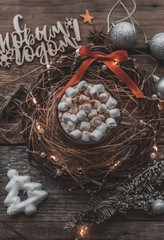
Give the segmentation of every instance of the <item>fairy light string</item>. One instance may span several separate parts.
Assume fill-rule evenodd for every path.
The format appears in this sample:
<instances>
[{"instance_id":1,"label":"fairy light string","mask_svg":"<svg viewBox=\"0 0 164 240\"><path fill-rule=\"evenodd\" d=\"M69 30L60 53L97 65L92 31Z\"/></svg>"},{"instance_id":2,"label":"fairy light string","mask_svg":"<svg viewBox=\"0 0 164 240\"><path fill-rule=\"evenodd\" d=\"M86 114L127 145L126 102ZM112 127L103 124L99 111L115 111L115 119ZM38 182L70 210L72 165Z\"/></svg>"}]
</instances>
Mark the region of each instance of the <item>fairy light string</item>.
<instances>
[{"instance_id":1,"label":"fairy light string","mask_svg":"<svg viewBox=\"0 0 164 240\"><path fill-rule=\"evenodd\" d=\"M104 175L101 182L93 192L97 192L101 190L103 186L103 185L106 181L107 180L110 173L115 171L126 159L127 158L120 160L114 162L109 168L109 172L105 174ZM155 155L158 150L156 142L156 132L155 128L150 124L152 123L146 123L146 122L141 120L139 125L143 125L143 130L145 127L145 126L153 130L154 137L152 149L151 158L155 158L157 156ZM32 154L36 154L42 158L51 160L51 161L56 163L58 160L58 159L54 153L53 155L53 150L51 154L44 153L46 152L44 151L31 151L30 149L26 150L28 151ZM36 119L35 121L36 131L38 131L39 134L44 135L44 133L46 130L46 125L45 128L43 128L42 123ZM30 92L30 99L33 103L35 108L36 108L38 112L39 114L41 110L37 102L37 96L32 92ZM63 172L62 168L61 170L61 165L59 164L55 172L57 176L61 176ZM78 174L82 176L84 175L85 169L84 170L82 166L80 168L80 166L76 169L75 169ZM51 78L51 68L53 68L53 66L51 65L47 65L47 67L46 71L48 76L47 78ZM158 104L158 99L157 99L153 97L146 97L145 95L145 99L152 101L157 101ZM66 169L63 171L67 173L67 169ZM39 120L39 116L38 114L38 118ZM74 189L74 187L70 189ZM76 55L77 54L73 55L76 56ZM117 63L118 62L114 63L117 64Z\"/></svg>"}]
</instances>

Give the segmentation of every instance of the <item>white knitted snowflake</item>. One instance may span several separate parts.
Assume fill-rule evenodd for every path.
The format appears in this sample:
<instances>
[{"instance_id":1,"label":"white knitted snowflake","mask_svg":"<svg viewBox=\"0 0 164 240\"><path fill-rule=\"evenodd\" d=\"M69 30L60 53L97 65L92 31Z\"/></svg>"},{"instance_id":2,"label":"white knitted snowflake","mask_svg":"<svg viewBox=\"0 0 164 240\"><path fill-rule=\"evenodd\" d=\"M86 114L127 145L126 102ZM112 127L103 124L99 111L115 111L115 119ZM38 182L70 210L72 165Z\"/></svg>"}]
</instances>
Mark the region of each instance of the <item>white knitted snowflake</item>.
<instances>
[{"instance_id":1,"label":"white knitted snowflake","mask_svg":"<svg viewBox=\"0 0 164 240\"><path fill-rule=\"evenodd\" d=\"M47 197L47 192L42 190L42 185L39 183L34 182L30 182L30 177L28 176L19 176L18 172L14 169L10 169L7 174L7 175L10 180L8 184L6 185L5 189L8 193L5 199L4 204L8 207L7 212L8 215L14 215L20 212L23 212L28 215L32 214L37 211L37 207L36 209L37 204ZM21 198L18 195L20 190L22 190L27 193L27 199L22 201L21 202Z\"/></svg>"}]
</instances>

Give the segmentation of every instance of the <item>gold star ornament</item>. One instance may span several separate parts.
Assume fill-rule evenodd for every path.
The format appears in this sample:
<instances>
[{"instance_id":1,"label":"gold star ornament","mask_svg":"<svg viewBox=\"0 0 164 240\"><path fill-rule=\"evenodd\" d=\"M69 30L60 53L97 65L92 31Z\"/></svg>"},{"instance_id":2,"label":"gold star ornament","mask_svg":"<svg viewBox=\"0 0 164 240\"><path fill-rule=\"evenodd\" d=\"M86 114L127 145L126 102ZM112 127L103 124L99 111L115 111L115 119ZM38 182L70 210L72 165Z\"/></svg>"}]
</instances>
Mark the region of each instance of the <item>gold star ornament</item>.
<instances>
[{"instance_id":1,"label":"gold star ornament","mask_svg":"<svg viewBox=\"0 0 164 240\"><path fill-rule=\"evenodd\" d=\"M84 15L79 15L84 18L84 23L90 22L88 23L92 24L92 22L91 21L95 18L89 15L89 11L86 9L86 14Z\"/></svg>"}]
</instances>

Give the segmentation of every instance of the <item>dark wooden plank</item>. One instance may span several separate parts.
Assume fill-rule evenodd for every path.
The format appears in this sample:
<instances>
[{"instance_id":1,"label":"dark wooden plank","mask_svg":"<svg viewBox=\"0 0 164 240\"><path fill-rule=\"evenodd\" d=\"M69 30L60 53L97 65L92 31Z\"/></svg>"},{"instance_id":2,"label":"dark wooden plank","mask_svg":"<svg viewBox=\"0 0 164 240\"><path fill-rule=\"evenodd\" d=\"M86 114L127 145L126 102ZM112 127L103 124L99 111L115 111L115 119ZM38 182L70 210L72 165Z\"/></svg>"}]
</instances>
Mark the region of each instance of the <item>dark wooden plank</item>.
<instances>
[{"instance_id":1,"label":"dark wooden plank","mask_svg":"<svg viewBox=\"0 0 164 240\"><path fill-rule=\"evenodd\" d=\"M89 239L96 240L130 240L134 239L145 240L153 240L157 239L159 240L163 240L164 230L164 224L156 221L148 222L143 222L129 221L125 222L111 221L110 223L106 223L102 224L95 228L91 227L86 235L82 238L81 238L75 234L68 233L62 229L62 225L56 227L56 222L52 221L48 222L39 222L35 221L23 222L20 221L12 223L0 223L1 235L1 240L10 240L8 239L17 240L33 240L37 239L42 240L57 240L61 239L66 240L82 239L89 240Z\"/></svg>"},{"instance_id":2,"label":"dark wooden plank","mask_svg":"<svg viewBox=\"0 0 164 240\"><path fill-rule=\"evenodd\" d=\"M69 234L63 230L64 226L72 217L73 213L84 208L88 203L89 196L84 191L80 190L72 192L69 192L65 184L58 180L54 179L48 175L41 172L28 164L27 154L24 146L0 146L0 204L0 236L4 237L0 239L54 239L65 239L74 239L72 234ZM156 215L150 216L140 211L129 211L127 215L117 214L107 223L92 227L89 234L88 239L126 239L135 239L136 236L139 239L143 239L144 233L148 238L146 239L151 240L154 236L158 236L160 240L162 238L164 215ZM37 213L28 217L22 213L12 217L6 214L6 208L3 203L6 193L4 189L8 181L6 174L9 167L17 169L21 175L29 174L32 181L37 181L43 183L43 189L48 190L48 198L39 204ZM148 229L153 229L153 235L149 236L148 233Z\"/></svg>"}]
</instances>

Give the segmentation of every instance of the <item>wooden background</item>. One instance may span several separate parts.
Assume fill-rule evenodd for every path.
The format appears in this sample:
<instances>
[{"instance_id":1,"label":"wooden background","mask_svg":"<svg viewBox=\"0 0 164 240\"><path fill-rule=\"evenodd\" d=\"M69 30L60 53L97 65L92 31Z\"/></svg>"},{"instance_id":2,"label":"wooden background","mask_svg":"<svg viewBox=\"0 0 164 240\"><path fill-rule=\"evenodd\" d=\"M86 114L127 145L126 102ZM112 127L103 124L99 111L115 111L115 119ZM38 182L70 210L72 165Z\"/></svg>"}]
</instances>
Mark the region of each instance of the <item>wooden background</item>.
<instances>
[{"instance_id":1,"label":"wooden background","mask_svg":"<svg viewBox=\"0 0 164 240\"><path fill-rule=\"evenodd\" d=\"M9 140L4 140L1 128L7 128L13 124L1 119L0 124L0 239L7 240L11 239L26 240L46 240L50 239L57 240L64 239L71 240L75 239L76 235L63 230L65 223L69 221L74 212L85 207L89 197L83 191L69 192L65 185L58 180L51 179L49 176L30 166L29 167L24 139L17 133L8 134ZM76 17L79 21L83 45L88 42L87 37L90 35L88 31L93 29L93 25L84 24L79 14L84 14L87 8L95 18L93 22L97 27L103 27L106 31L106 19L108 11L116 1L114 0L25 0L0 0L0 33L4 36L7 31L13 32L12 19L17 14L21 14L24 19L21 24L25 24L33 30L38 25L41 29L46 23L48 26L55 25L57 20L64 21L64 17ZM162 240L164 235L164 215L160 215L148 216L142 212L134 211L130 211L126 217L119 214L115 215L112 219L100 225L89 228L89 234L83 239L112 240ZM4 188L8 181L6 174L9 167L16 168L20 174L30 174L32 181L37 181L43 183L43 189L47 190L49 194L48 198L39 205L37 213L31 216L27 216L21 214L11 217L6 214L6 208L3 203L6 194ZM134 16L146 33L149 40L156 34L160 32L164 32L164 0L137 0L137 9ZM23 79L16 83L11 82L39 66L39 61L35 61L18 68L14 63L9 70L0 68L0 100L12 92L20 83L30 84L36 79L38 72ZM135 56L137 60L145 69L152 70L155 64L146 57ZM144 40L142 35L139 31L137 43L135 47L141 50L145 50ZM113 21L122 18L125 14L121 7L118 7L112 17ZM164 76L164 62L160 61L156 73L157 75ZM161 149L163 149L164 139L162 136L162 128L160 141ZM130 0L124 2L129 6Z\"/></svg>"}]
</instances>

